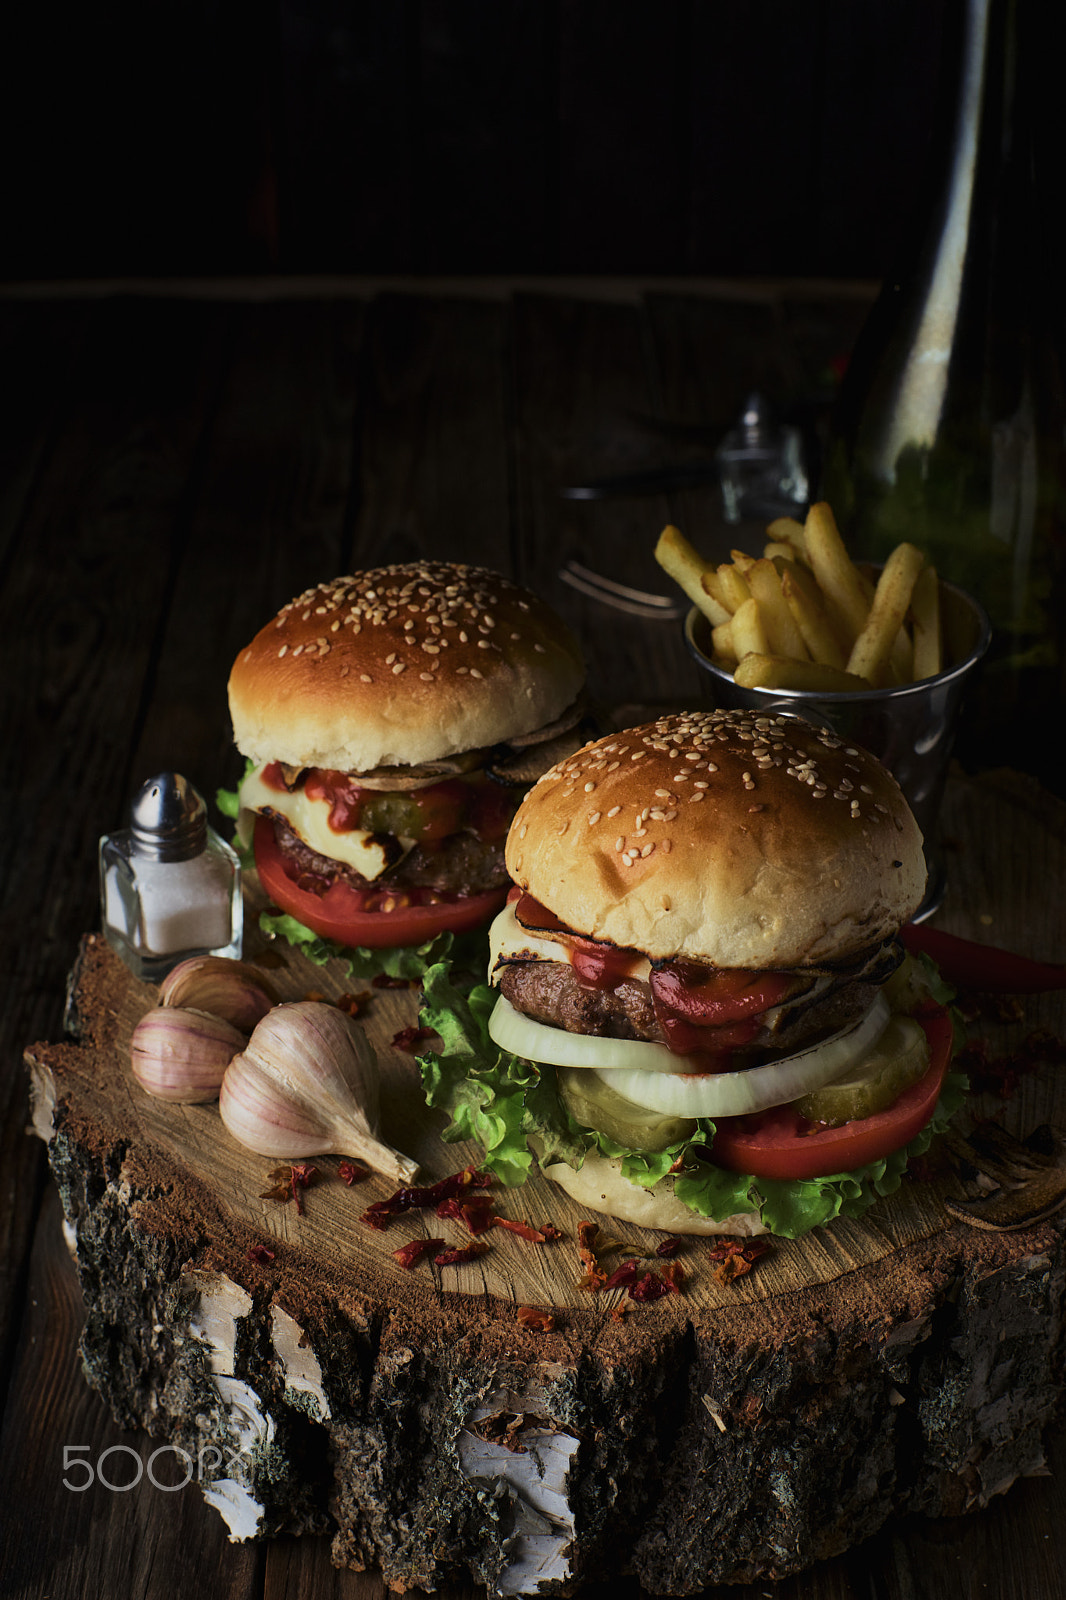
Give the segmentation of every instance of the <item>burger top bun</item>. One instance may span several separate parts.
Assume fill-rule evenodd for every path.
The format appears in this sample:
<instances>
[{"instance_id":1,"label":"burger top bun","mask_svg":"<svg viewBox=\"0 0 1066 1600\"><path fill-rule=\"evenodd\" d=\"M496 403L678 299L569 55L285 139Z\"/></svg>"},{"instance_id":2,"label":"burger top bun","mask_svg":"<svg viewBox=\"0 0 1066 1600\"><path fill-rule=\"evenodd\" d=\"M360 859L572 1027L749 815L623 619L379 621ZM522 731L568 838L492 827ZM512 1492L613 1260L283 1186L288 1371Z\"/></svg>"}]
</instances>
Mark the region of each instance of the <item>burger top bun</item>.
<instances>
[{"instance_id":1,"label":"burger top bun","mask_svg":"<svg viewBox=\"0 0 1066 1600\"><path fill-rule=\"evenodd\" d=\"M237 748L253 760L365 773L379 766L416 765L496 743L534 730L556 719L576 697L586 679L580 649L562 620L535 596L488 570L436 561L381 567L312 587L285 606L237 657L229 682L230 709Z\"/></svg>"},{"instance_id":2,"label":"burger top bun","mask_svg":"<svg viewBox=\"0 0 1066 1600\"><path fill-rule=\"evenodd\" d=\"M794 716L724 711L676 715L599 739L550 769L523 800L509 833L505 860L511 877L576 932L640 951L654 960L681 957L723 967L787 969L848 956L895 933L921 903L926 875L921 832L895 781L873 756Z\"/></svg>"}]
</instances>

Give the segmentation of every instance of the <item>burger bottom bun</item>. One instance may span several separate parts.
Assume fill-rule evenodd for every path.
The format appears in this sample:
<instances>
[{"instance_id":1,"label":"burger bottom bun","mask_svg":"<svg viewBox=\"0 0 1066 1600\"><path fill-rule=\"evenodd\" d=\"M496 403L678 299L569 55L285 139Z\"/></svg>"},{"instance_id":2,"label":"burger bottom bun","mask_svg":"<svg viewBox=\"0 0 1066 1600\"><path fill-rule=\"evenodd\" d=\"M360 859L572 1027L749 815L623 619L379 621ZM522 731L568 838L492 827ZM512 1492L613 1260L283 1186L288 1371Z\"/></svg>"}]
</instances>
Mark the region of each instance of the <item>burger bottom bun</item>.
<instances>
[{"instance_id":1,"label":"burger bottom bun","mask_svg":"<svg viewBox=\"0 0 1066 1600\"><path fill-rule=\"evenodd\" d=\"M676 1234L752 1236L769 1232L757 1212L737 1214L720 1221L699 1215L675 1197L667 1180L650 1190L633 1183L622 1175L620 1162L590 1150L579 1170L558 1161L542 1168L544 1175L559 1185L579 1205L640 1226Z\"/></svg>"}]
</instances>

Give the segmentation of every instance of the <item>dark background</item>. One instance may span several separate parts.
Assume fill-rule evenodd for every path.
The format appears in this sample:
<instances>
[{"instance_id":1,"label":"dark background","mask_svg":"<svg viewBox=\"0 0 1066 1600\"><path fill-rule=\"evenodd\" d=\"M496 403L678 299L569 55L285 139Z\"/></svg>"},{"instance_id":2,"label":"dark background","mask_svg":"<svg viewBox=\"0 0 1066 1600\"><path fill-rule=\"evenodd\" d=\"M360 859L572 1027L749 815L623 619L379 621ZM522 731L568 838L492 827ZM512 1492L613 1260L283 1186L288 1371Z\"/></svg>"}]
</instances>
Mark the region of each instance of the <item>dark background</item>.
<instances>
[{"instance_id":1,"label":"dark background","mask_svg":"<svg viewBox=\"0 0 1066 1600\"><path fill-rule=\"evenodd\" d=\"M90 5L36 0L7 8L0 29L0 140L4 236L0 275L12 280L174 275L600 273L880 277L888 268L927 161L947 0L366 0L105 0Z\"/></svg>"}]
</instances>

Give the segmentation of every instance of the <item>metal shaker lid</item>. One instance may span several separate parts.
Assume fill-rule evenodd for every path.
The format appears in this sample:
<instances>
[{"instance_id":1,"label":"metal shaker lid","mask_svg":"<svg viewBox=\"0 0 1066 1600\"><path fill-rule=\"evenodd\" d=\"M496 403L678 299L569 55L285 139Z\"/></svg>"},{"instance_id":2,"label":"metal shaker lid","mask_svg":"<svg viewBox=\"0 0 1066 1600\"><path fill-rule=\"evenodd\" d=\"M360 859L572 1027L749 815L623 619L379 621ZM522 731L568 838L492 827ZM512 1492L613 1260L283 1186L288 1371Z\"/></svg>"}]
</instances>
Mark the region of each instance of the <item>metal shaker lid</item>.
<instances>
[{"instance_id":1,"label":"metal shaker lid","mask_svg":"<svg viewBox=\"0 0 1066 1600\"><path fill-rule=\"evenodd\" d=\"M135 796L131 811L133 841L138 852L156 861L173 862L192 859L203 851L207 837L207 807L199 792L181 774L163 773L148 780Z\"/></svg>"}]
</instances>

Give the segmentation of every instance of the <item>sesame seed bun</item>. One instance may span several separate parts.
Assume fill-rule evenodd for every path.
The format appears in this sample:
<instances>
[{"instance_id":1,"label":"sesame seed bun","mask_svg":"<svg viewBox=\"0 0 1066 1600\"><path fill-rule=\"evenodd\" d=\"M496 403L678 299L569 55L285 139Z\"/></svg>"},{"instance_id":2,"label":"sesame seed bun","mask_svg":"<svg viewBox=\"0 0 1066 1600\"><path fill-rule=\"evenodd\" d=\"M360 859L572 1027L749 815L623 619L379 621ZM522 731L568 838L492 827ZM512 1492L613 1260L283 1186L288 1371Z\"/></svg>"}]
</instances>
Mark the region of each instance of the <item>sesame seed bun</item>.
<instances>
[{"instance_id":1,"label":"sesame seed bun","mask_svg":"<svg viewBox=\"0 0 1066 1600\"><path fill-rule=\"evenodd\" d=\"M640 951L654 960L686 958L722 967L784 970L846 957L895 934L921 902L926 874L920 830L895 780L871 755L794 716L724 711L676 715L598 740L551 768L525 798L508 833L506 860L510 876L575 932Z\"/></svg>"},{"instance_id":2,"label":"sesame seed bun","mask_svg":"<svg viewBox=\"0 0 1066 1600\"><path fill-rule=\"evenodd\" d=\"M561 619L538 598L488 570L432 560L373 569L314 587L287 604L238 656L228 684L235 743L252 760L366 773L380 766L415 765L495 744L552 723L577 698L586 677L579 647Z\"/></svg>"}]
</instances>

